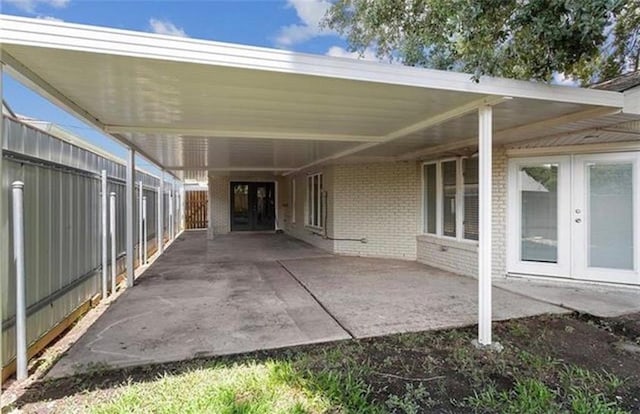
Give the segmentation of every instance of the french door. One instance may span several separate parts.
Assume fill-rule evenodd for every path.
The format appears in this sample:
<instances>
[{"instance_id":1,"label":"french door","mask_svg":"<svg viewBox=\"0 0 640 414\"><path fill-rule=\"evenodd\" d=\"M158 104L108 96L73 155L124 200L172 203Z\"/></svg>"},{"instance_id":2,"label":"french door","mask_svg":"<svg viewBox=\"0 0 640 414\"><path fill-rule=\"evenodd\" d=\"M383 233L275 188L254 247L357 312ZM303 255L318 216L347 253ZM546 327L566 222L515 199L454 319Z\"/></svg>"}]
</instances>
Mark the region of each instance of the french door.
<instances>
[{"instance_id":1,"label":"french door","mask_svg":"<svg viewBox=\"0 0 640 414\"><path fill-rule=\"evenodd\" d=\"M508 272L572 278L615 283L640 284L639 269L640 224L638 191L639 173L639 153L616 153L517 159L510 160L509 170L509 198Z\"/></svg>"},{"instance_id":2,"label":"french door","mask_svg":"<svg viewBox=\"0 0 640 414\"><path fill-rule=\"evenodd\" d=\"M230 188L230 193L231 231L262 231L275 229L276 210L275 203L275 184L272 182L232 182Z\"/></svg>"}]
</instances>

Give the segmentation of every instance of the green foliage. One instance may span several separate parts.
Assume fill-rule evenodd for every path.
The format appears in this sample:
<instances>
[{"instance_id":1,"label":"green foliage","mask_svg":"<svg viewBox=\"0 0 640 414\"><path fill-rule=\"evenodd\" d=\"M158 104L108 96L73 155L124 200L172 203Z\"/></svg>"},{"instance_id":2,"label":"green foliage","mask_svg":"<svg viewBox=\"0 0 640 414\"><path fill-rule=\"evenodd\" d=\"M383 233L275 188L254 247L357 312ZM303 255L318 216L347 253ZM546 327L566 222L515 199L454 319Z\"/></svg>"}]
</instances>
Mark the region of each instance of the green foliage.
<instances>
[{"instance_id":1,"label":"green foliage","mask_svg":"<svg viewBox=\"0 0 640 414\"><path fill-rule=\"evenodd\" d=\"M638 70L640 55L640 2L633 0L488 0L479 1L459 0L337 0L328 11L323 24L346 36L352 50L363 52L368 47L375 47L378 57L401 61L407 65L468 72L478 79L483 75L549 81L555 72L563 73L587 83L599 78L615 76L626 71Z\"/></svg>"}]
</instances>

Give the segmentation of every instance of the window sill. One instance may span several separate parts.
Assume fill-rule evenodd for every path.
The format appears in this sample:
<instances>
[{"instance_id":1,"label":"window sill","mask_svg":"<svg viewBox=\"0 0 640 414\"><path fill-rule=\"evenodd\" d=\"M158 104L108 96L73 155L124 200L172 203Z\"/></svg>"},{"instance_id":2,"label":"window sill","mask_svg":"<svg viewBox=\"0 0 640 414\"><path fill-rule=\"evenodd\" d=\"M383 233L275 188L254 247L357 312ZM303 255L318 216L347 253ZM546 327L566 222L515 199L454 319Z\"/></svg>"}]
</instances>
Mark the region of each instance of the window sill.
<instances>
[{"instance_id":1,"label":"window sill","mask_svg":"<svg viewBox=\"0 0 640 414\"><path fill-rule=\"evenodd\" d=\"M477 252L478 248L478 242L474 240L468 240L466 239L460 240L452 237L435 235L431 234L417 234L417 240L420 241L436 244L462 250Z\"/></svg>"}]
</instances>

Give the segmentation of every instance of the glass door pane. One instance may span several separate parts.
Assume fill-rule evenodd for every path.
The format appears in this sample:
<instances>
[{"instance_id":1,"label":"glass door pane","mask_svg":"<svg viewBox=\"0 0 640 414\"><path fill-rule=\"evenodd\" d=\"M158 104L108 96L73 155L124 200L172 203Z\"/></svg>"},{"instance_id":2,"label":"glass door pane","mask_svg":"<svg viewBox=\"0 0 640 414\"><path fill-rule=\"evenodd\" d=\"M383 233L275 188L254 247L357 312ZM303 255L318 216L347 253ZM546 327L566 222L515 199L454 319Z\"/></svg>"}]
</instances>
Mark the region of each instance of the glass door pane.
<instances>
[{"instance_id":1,"label":"glass door pane","mask_svg":"<svg viewBox=\"0 0 640 414\"><path fill-rule=\"evenodd\" d=\"M632 270L634 266L633 215L633 163L589 163L586 168L588 193L587 197L588 203L587 231L588 243L588 267L594 267Z\"/></svg>"},{"instance_id":2,"label":"glass door pane","mask_svg":"<svg viewBox=\"0 0 640 414\"><path fill-rule=\"evenodd\" d=\"M249 183L232 183L231 194L231 227L232 231L245 230L250 230L251 228L249 198Z\"/></svg>"},{"instance_id":3,"label":"glass door pane","mask_svg":"<svg viewBox=\"0 0 640 414\"><path fill-rule=\"evenodd\" d=\"M520 237L521 261L552 263L557 263L558 259L558 164L544 164L537 166L524 166L519 169L519 187L521 204L521 233Z\"/></svg>"}]
</instances>

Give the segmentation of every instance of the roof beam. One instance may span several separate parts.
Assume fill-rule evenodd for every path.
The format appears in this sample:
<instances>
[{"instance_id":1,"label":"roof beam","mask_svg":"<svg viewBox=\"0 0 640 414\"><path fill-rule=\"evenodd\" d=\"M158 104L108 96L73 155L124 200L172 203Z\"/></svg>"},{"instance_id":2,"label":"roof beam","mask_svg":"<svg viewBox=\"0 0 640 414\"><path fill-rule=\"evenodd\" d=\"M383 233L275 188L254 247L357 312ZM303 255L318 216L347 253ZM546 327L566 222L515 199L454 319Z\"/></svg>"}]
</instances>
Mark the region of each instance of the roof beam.
<instances>
[{"instance_id":1,"label":"roof beam","mask_svg":"<svg viewBox=\"0 0 640 414\"><path fill-rule=\"evenodd\" d=\"M184 167L180 166L172 167L170 166L165 168L176 171L207 171L211 172L220 171L245 172L281 172L290 171L294 169L290 167L281 167L283 168L275 167L205 167Z\"/></svg>"},{"instance_id":2,"label":"roof beam","mask_svg":"<svg viewBox=\"0 0 640 414\"><path fill-rule=\"evenodd\" d=\"M379 136L362 135L328 134L306 133L276 132L230 130L200 129L165 127L156 127L113 125L105 125L105 131L112 133L127 133L152 134L176 136L189 136L213 138L236 138L259 139L282 140L340 141L345 142L379 142L383 137Z\"/></svg>"},{"instance_id":3,"label":"roof beam","mask_svg":"<svg viewBox=\"0 0 640 414\"><path fill-rule=\"evenodd\" d=\"M361 144L353 148L342 151L308 164L284 174L289 175L297 171L303 170L326 162L360 152L367 149L380 145L428 128L462 116L478 109L479 107L487 105L495 105L510 99L510 97L487 96L480 99L472 101L464 105L451 109L429 118L392 132L386 135L378 142Z\"/></svg>"}]
</instances>

